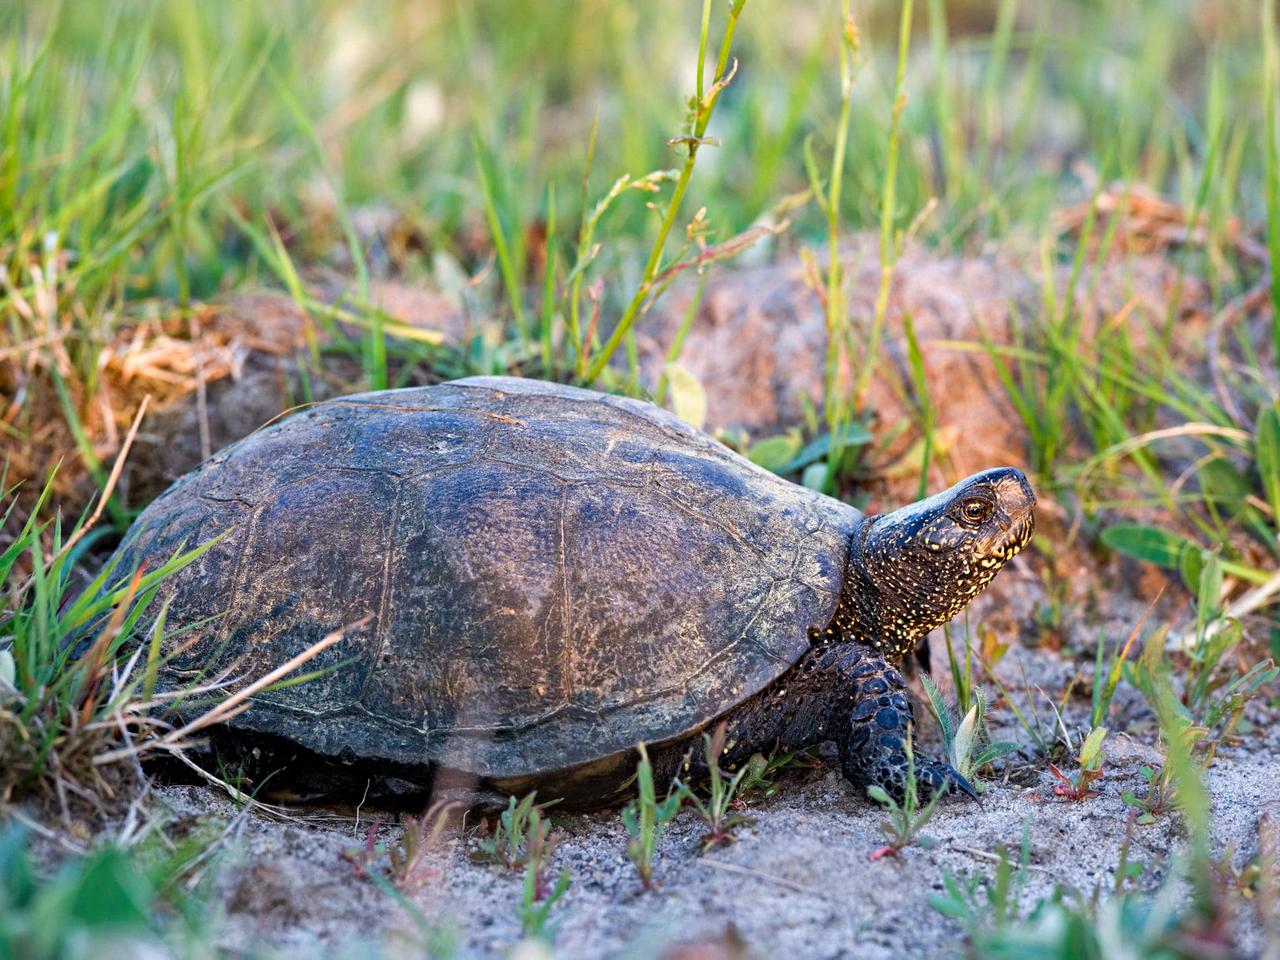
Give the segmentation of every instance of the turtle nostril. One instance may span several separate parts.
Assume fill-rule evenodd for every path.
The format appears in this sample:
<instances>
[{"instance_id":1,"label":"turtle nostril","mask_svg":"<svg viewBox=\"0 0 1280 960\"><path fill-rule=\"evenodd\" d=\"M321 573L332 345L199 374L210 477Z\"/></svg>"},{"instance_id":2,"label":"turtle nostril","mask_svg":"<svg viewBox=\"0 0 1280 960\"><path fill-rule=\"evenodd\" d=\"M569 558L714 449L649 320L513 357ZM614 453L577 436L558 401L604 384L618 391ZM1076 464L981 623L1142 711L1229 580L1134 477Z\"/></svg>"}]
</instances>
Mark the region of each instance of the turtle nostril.
<instances>
[{"instance_id":1,"label":"turtle nostril","mask_svg":"<svg viewBox=\"0 0 1280 960\"><path fill-rule=\"evenodd\" d=\"M1007 499L1016 502L1016 508L1010 509L1010 513L1016 516L1025 511L1030 511L1035 507L1037 500L1034 490L1024 472L1016 467L999 468L1002 473L1002 488Z\"/></svg>"},{"instance_id":2,"label":"turtle nostril","mask_svg":"<svg viewBox=\"0 0 1280 960\"><path fill-rule=\"evenodd\" d=\"M1008 468L1009 472L1009 478L1017 483L1020 492L1027 502L1028 507L1034 506L1036 502L1036 496L1034 490L1025 474L1022 470L1015 468Z\"/></svg>"}]
</instances>

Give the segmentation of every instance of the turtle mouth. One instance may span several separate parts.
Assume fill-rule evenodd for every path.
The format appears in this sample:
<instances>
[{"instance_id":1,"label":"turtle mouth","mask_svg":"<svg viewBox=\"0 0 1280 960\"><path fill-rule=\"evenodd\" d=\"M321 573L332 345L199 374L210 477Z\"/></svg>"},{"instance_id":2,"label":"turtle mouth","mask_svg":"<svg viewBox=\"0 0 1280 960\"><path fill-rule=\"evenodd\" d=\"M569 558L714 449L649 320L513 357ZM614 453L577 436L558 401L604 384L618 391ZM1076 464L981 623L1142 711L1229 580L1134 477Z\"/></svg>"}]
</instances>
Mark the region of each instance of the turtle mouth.
<instances>
[{"instance_id":1,"label":"turtle mouth","mask_svg":"<svg viewBox=\"0 0 1280 960\"><path fill-rule=\"evenodd\" d=\"M984 566L995 567L1004 564L1022 551L1032 538L1035 527L1034 511L1028 509L1007 527L1000 530L984 541L979 541L978 555L984 558Z\"/></svg>"},{"instance_id":2,"label":"turtle mouth","mask_svg":"<svg viewBox=\"0 0 1280 960\"><path fill-rule=\"evenodd\" d=\"M1035 514L1036 496L1022 471L1012 468L998 468L979 476L990 477L998 507L997 516L977 542L975 552L983 568L993 572L1019 554L1029 543L1035 531Z\"/></svg>"},{"instance_id":3,"label":"turtle mouth","mask_svg":"<svg viewBox=\"0 0 1280 960\"><path fill-rule=\"evenodd\" d=\"M991 547L990 554L1000 561L1008 561L1021 552L1030 541L1034 533L1035 527L1035 519L1034 512L1028 508L1024 516L1007 528Z\"/></svg>"}]
</instances>

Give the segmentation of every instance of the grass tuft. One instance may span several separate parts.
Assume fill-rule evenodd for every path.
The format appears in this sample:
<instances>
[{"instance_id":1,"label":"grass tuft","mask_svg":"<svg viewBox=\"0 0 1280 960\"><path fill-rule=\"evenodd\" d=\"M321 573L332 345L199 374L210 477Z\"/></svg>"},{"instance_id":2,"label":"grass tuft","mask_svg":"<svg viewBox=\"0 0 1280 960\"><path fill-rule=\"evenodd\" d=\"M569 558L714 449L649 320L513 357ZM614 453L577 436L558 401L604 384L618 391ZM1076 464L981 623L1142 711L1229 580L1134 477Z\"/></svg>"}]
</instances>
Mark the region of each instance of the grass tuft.
<instances>
[{"instance_id":1,"label":"grass tuft","mask_svg":"<svg viewBox=\"0 0 1280 960\"><path fill-rule=\"evenodd\" d=\"M655 888L654 863L658 844L670 823L678 813L685 799L684 792L678 788L670 790L660 803L657 798L652 765L648 757L646 746L642 743L637 746L639 757L636 776L637 796L626 804L621 811L622 822L631 838L626 847L626 855L635 866L644 890L649 891Z\"/></svg>"},{"instance_id":2,"label":"grass tuft","mask_svg":"<svg viewBox=\"0 0 1280 960\"><path fill-rule=\"evenodd\" d=\"M941 799L948 791L946 786L936 791L927 803L921 803L916 771L914 749L910 729L903 742L907 758L906 782L903 799L900 803L889 795L881 786L875 785L867 788L868 795L887 810L888 816L878 824L889 840L886 844L869 852L868 858L873 861L889 857L898 857L904 849L914 845L927 850L933 846L933 839L921 832L933 816Z\"/></svg>"},{"instance_id":3,"label":"grass tuft","mask_svg":"<svg viewBox=\"0 0 1280 960\"><path fill-rule=\"evenodd\" d=\"M680 780L676 788L702 819L707 829L702 841L703 852L732 843L736 829L752 822L747 817L735 812L743 807L740 792L751 783L760 781L766 775L755 757L735 772L727 773L720 767L720 760L727 751L727 724L721 721L712 733L704 733L702 737L706 767L708 773L707 796L705 801L694 788Z\"/></svg>"}]
</instances>

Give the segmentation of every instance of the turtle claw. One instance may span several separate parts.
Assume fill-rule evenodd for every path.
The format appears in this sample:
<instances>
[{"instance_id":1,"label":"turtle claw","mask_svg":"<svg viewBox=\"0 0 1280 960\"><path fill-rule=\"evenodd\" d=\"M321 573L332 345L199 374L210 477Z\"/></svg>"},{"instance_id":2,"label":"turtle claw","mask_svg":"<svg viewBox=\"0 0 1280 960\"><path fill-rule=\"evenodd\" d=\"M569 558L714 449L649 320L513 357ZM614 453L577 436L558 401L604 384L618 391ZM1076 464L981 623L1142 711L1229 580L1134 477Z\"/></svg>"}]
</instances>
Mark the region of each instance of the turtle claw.
<instances>
[{"instance_id":1,"label":"turtle claw","mask_svg":"<svg viewBox=\"0 0 1280 960\"><path fill-rule=\"evenodd\" d=\"M948 783L955 787L972 801L980 802L981 797L971 782L948 764L938 764L943 768Z\"/></svg>"},{"instance_id":2,"label":"turtle claw","mask_svg":"<svg viewBox=\"0 0 1280 960\"><path fill-rule=\"evenodd\" d=\"M917 783L919 791L923 798L930 799L935 794L952 786L973 801L980 801L980 796L970 781L947 763L938 761L924 761L917 770Z\"/></svg>"},{"instance_id":3,"label":"turtle claw","mask_svg":"<svg viewBox=\"0 0 1280 960\"><path fill-rule=\"evenodd\" d=\"M953 788L971 800L980 802L980 796L971 782L946 762L921 759L916 762L914 776L917 797L924 803ZM891 797L900 803L905 799L909 781L909 765L905 755L900 755L884 765L865 782L877 783ZM850 776L847 770L845 775L856 783L861 779L856 775Z\"/></svg>"}]
</instances>

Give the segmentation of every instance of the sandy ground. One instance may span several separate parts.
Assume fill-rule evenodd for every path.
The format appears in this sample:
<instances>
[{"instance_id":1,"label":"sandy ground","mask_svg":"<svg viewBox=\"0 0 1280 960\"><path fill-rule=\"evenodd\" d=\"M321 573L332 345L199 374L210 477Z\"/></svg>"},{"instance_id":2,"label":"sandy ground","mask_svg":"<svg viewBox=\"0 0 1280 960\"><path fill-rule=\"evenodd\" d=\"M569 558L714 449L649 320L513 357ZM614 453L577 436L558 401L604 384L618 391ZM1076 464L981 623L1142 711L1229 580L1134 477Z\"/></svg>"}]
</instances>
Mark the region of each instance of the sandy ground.
<instances>
[{"instance_id":1,"label":"sandy ground","mask_svg":"<svg viewBox=\"0 0 1280 960\"><path fill-rule=\"evenodd\" d=\"M927 905L947 873L991 875L997 847L1018 848L1025 826L1031 836L1031 866L1023 899L1030 903L1062 882L1084 891L1111 890L1126 830L1125 790L1143 791L1137 768L1159 760L1153 718L1135 692L1121 686L1101 794L1081 804L1055 798L1044 760L1014 759L1006 768L1017 776L991 785L981 805L948 799L926 831L937 845L872 862L867 855L882 843L880 809L845 782L834 765L783 774L773 797L753 799L736 844L703 855L701 823L692 811L683 811L658 848L657 891L644 892L625 854L627 835L615 811L553 818L564 837L553 856L553 870L569 869L572 886L554 911L555 955L567 957L942 957L963 952L963 928ZM247 954L366 956L369 944L391 944L392 953L421 956L412 919L379 886L359 876L350 856L364 846L370 823L385 844L398 837L395 813L293 809L285 822L241 809L209 787L172 785L158 788L154 799L177 831L205 822L228 833L216 882L222 946ZM1093 644L1121 642L1159 588L1160 575L1127 561L1103 560L1066 535L1066 513L1045 501L1036 548L1010 566L972 609L971 624L985 623L1013 645L998 674L1023 702L1034 699L1046 724L1052 715L1036 685L1055 698L1076 672L1091 673ZM896 282L891 314L916 317L931 378L946 387L939 428L950 438L945 474L960 473L1016 456L1018 425L991 384L984 358L957 354L950 343L975 336L975 325L998 342L1036 285L1002 260L966 262L911 250ZM707 386L713 400L708 427L735 423L730 412L750 410L757 419L743 425L760 437L798 418L793 384L818 385L798 364L811 363L823 321L793 264L750 276L730 273L712 283L683 360ZM444 839L406 886L410 901L435 923L455 931L461 956L504 956L520 943L521 875L470 860L471 841L455 835ZM1254 854L1261 815L1280 821L1280 722L1257 703L1249 714L1255 728L1240 745L1222 749L1208 775L1216 847L1241 864ZM214 448L243 434L280 409L288 373L269 350L210 388L210 430ZM197 417L189 400L161 412L138 443L135 491L157 489L199 459ZM1098 307L1107 316L1130 300L1158 307L1172 277L1168 265L1152 257L1145 267L1116 268L1097 284L1111 299ZM1134 832L1132 856L1150 864L1142 885L1157 887L1182 839L1177 816L1168 814ZM449 304L387 303L406 322L426 319L451 333ZM1187 615L1185 595L1176 588L1166 593L1151 621L1177 623ZM1248 908L1236 918L1245 957L1262 951L1256 918ZM882 426L902 416L905 402L877 378ZM896 506L917 483L913 473L891 479L877 495ZM1026 741L1005 704L991 712L997 735ZM1087 692L1069 704L1065 721L1074 733L1087 723ZM655 325L662 330L683 308L675 296ZM854 310L865 315L869 284L858 282ZM932 672L940 678L946 667L935 642ZM265 323L262 303L240 310ZM875 265L858 258L859 278ZM522 957L546 954L525 944Z\"/></svg>"},{"instance_id":2,"label":"sandy ground","mask_svg":"<svg viewBox=\"0 0 1280 960\"><path fill-rule=\"evenodd\" d=\"M928 906L928 898L942 889L944 873L991 875L996 849L1019 849L1024 828L1030 833L1031 866L1023 900L1029 904L1061 882L1087 892L1113 889L1128 817L1122 791L1143 791L1136 768L1159 757L1148 744L1121 733L1112 736L1108 769L1097 796L1081 804L1054 797L1047 772L1030 785L991 783L982 803L946 800L925 832L937 845L872 862L867 855L882 843L880 809L845 782L834 765L784 774L773 797L754 800L735 844L702 854L703 825L692 810L683 811L661 842L657 863L658 890L645 893L624 853L627 835L615 812L554 817L564 837L553 856L553 870L569 869L573 883L555 910L555 954L564 957L773 956L898 958L953 956L963 949L963 928ZM240 951L271 947L296 955L387 940L410 953L417 932L405 913L373 883L359 878L348 857L362 847L378 812L295 811L302 822L277 822L243 811L204 787L169 786L157 798L177 817L234 821L216 898L224 908L223 945ZM436 923L455 929L462 956L501 956L520 942L521 874L470 860L471 842L454 834L423 862L409 885L409 899ZM1232 846L1237 865L1254 853L1260 815L1280 821L1279 741L1276 724L1262 725L1246 746L1224 750L1206 778L1214 806L1214 842L1219 851ZM1178 817L1164 814L1152 825L1135 827L1131 856L1151 866L1141 883L1156 887L1182 838ZM1023 657L1035 675L1070 674L1071 667L1049 653ZM1245 957L1260 951L1256 918L1245 912L1236 919ZM380 841L393 841L399 828L390 824L379 829Z\"/></svg>"},{"instance_id":3,"label":"sandy ground","mask_svg":"<svg viewBox=\"0 0 1280 960\"><path fill-rule=\"evenodd\" d=\"M1154 717L1137 692L1122 684L1113 705L1106 771L1095 797L1080 803L1056 797L1045 762L1028 749L1002 762L981 803L946 799L924 832L935 846L907 848L899 858L868 859L883 842L881 809L841 778L831 744L823 745L818 768L784 771L772 796L752 798L747 813L752 821L730 846L703 854L704 825L693 810L683 810L661 841L656 862L658 889L646 893L625 854L627 835L616 811L552 816L563 837L553 856L551 874L568 868L572 886L554 910L554 957L802 957L929 958L962 955L964 927L928 906L947 874L991 877L1000 847L1017 855L1026 829L1030 838L1030 866L1022 900L1027 908L1060 883L1088 893L1113 891L1129 816L1123 792L1145 793L1139 767L1160 762ZM344 956L363 956L373 943L387 945L392 955L420 956L421 936L409 915L353 865L376 823L378 843L393 844L400 834L396 813L371 810L290 809L294 821L280 822L238 807L205 786L161 787L156 798L181 823L213 820L229 837L217 883L223 945L236 951L276 950L291 956L333 951ZM518 916L524 874L472 860L475 841L450 831L404 887L416 910L456 937L457 956L504 957L514 949L547 956L542 945L522 944ZM1017 560L971 608L971 627L984 623L1015 643L996 671L1026 715L1037 714L1049 735L1054 714L1040 688L1055 699L1077 673L1083 679L1063 716L1074 737L1088 729L1090 658L1064 656L1035 639L1045 635L1036 618L1046 601L1037 557ZM1237 867L1255 855L1261 816L1280 824L1280 721L1257 701L1247 713L1254 729L1241 744L1222 748L1208 774L1216 856L1228 852ZM1054 636L1069 650L1122 640L1140 616L1150 593L1129 562L1116 561L1080 584ZM1166 812L1154 824L1134 827L1130 858L1149 865L1140 886L1159 888L1185 838L1179 816ZM1236 932L1242 957L1260 956L1262 937L1253 907L1237 902ZM998 701L990 711L993 736L1029 744L1008 706ZM1174 623L1187 612L1178 600L1166 600L1159 613ZM934 641L933 674L946 686L945 655ZM937 753L936 731L922 720L923 749ZM1088 601L1102 579L1115 585L1102 604ZM372 862L385 873L389 858L383 853Z\"/></svg>"}]
</instances>

